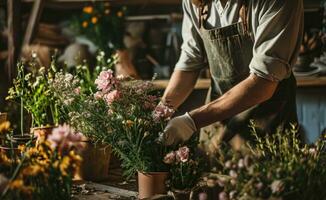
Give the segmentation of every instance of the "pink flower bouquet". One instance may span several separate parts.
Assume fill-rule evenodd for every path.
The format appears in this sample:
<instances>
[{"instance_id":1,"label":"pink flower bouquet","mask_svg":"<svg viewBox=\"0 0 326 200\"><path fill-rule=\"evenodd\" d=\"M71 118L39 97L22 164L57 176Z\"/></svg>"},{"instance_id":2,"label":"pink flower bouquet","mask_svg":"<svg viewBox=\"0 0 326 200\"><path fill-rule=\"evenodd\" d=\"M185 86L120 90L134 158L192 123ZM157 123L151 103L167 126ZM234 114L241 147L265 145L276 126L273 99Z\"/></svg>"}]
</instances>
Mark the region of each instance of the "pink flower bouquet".
<instances>
[{"instance_id":1,"label":"pink flower bouquet","mask_svg":"<svg viewBox=\"0 0 326 200\"><path fill-rule=\"evenodd\" d=\"M157 172L168 171L168 165L163 162L164 155L170 150L166 147L157 142L157 138L164 129L167 122L173 113L173 109L169 108L165 105L158 105L160 101L158 92L155 89L151 81L134 80L126 77L115 77L112 70L103 70L99 75L94 82L96 90L89 93L77 92L85 90L77 90L80 86L78 77L74 77L69 81L74 84L64 84L64 74L57 75L56 85L62 85L55 89L62 102L63 108L69 123L74 127L76 131L81 132L90 139L94 141L109 144L121 159L127 177L133 176L137 171L146 172ZM64 104L69 98L69 104Z\"/></svg>"}]
</instances>

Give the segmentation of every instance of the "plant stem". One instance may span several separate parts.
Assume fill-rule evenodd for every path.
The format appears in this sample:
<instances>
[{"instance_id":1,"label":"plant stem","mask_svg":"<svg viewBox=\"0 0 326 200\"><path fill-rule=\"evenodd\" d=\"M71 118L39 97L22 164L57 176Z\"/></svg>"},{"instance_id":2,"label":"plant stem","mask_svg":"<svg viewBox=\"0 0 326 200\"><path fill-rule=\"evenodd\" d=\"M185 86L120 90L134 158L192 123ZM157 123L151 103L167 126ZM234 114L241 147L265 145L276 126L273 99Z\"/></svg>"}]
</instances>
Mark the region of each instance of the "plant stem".
<instances>
[{"instance_id":1,"label":"plant stem","mask_svg":"<svg viewBox=\"0 0 326 200\"><path fill-rule=\"evenodd\" d=\"M20 98L21 100L20 114L21 118L21 134L23 137L24 133L24 127L23 122L24 124L23 120L24 122L23 115L23 102L24 104L23 99L22 97Z\"/></svg>"}]
</instances>

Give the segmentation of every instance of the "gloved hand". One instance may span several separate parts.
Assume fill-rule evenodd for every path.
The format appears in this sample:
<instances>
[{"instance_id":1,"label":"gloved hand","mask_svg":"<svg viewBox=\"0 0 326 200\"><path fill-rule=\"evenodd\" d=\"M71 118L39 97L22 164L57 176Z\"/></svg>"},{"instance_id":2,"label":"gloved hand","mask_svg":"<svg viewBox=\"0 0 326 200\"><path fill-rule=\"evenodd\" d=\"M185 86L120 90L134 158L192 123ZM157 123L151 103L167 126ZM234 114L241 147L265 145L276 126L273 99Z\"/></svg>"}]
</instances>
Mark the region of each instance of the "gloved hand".
<instances>
[{"instance_id":1,"label":"gloved hand","mask_svg":"<svg viewBox=\"0 0 326 200\"><path fill-rule=\"evenodd\" d=\"M197 129L195 124L189 113L184 114L184 115L176 117L169 121L166 127L162 136L162 140L163 144L168 146L171 145L176 145L176 144L184 142L190 139L193 134Z\"/></svg>"}]
</instances>

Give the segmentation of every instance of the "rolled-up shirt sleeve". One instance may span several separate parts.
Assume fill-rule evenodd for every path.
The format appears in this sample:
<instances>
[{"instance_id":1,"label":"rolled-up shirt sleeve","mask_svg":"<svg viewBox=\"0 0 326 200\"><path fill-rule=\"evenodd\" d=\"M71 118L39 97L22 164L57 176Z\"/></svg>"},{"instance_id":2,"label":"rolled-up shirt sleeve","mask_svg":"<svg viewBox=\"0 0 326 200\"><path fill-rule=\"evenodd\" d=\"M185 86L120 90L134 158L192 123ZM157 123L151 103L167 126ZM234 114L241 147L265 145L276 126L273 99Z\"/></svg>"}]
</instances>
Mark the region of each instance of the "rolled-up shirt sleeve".
<instances>
[{"instance_id":1,"label":"rolled-up shirt sleeve","mask_svg":"<svg viewBox=\"0 0 326 200\"><path fill-rule=\"evenodd\" d=\"M274 81L280 81L290 76L292 70L292 66L295 64L297 56L298 56L303 34L303 5L302 0L271 0L267 1L261 1L262 3L259 9L259 14L254 15L258 24L254 34L254 38L253 57L250 64L250 72L255 74L263 78Z\"/></svg>"},{"instance_id":2,"label":"rolled-up shirt sleeve","mask_svg":"<svg viewBox=\"0 0 326 200\"><path fill-rule=\"evenodd\" d=\"M202 40L199 34L196 24L198 20L192 16L196 16L196 13L189 0L183 0L183 10L184 16L183 14L182 35L183 43L181 47L181 54L179 59L175 66L175 70L188 71L193 71L202 69L206 67L207 63L205 60L205 52L203 46Z\"/></svg>"}]
</instances>

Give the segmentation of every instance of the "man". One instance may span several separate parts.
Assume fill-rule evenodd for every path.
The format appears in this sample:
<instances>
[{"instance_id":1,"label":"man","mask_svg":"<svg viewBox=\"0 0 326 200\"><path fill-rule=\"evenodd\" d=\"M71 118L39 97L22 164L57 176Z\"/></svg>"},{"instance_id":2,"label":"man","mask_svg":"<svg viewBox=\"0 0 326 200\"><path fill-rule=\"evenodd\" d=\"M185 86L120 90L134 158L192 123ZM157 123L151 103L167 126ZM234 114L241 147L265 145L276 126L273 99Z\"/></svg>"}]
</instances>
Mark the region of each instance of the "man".
<instances>
[{"instance_id":1,"label":"man","mask_svg":"<svg viewBox=\"0 0 326 200\"><path fill-rule=\"evenodd\" d=\"M296 123L296 107L295 98L296 82L291 69L295 63L298 55L303 33L303 0L183 0L183 8L184 14L182 31L183 35L182 53L162 99L162 102L176 109L184 102L193 89L201 69L208 65L211 73L211 87L210 98L211 102L182 116L176 117L169 122L165 130L163 138L166 145L178 144L187 140L199 129L215 122L220 122L223 126L223 140L228 141L237 133L246 138L248 134L248 128L250 120L254 121L259 130L265 133L273 133L278 126L284 127L290 123Z\"/></svg>"}]
</instances>

